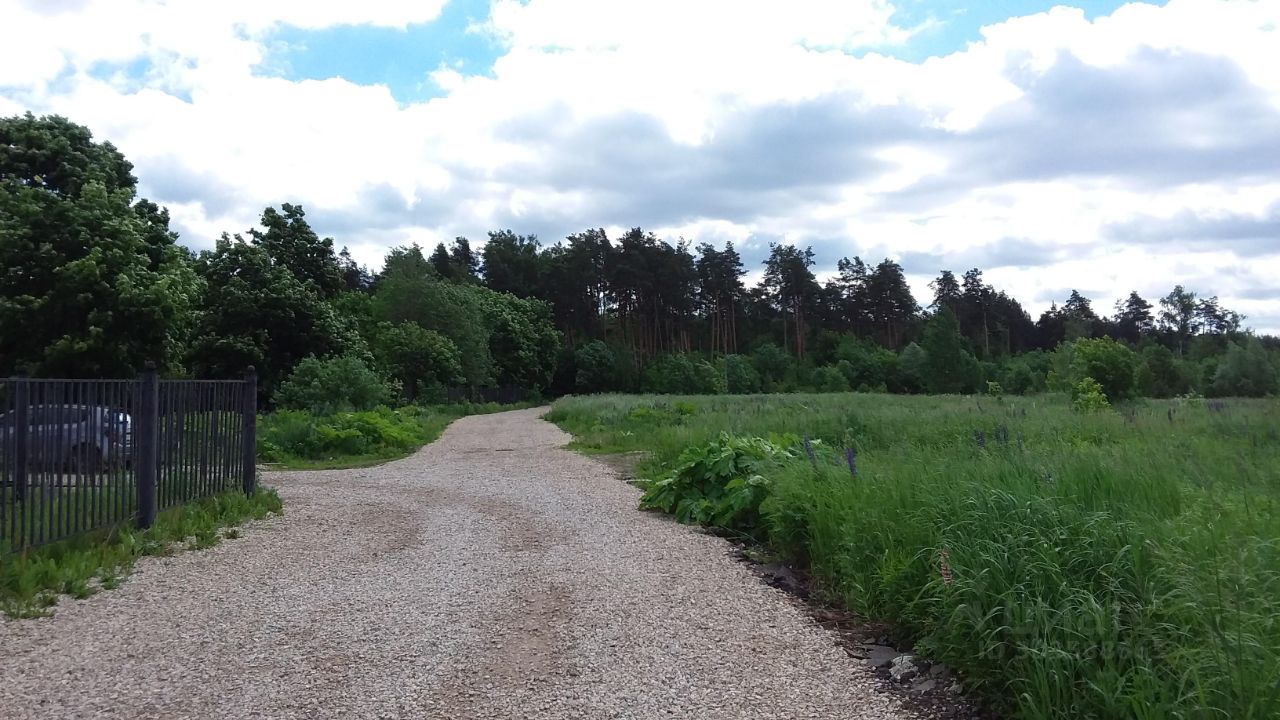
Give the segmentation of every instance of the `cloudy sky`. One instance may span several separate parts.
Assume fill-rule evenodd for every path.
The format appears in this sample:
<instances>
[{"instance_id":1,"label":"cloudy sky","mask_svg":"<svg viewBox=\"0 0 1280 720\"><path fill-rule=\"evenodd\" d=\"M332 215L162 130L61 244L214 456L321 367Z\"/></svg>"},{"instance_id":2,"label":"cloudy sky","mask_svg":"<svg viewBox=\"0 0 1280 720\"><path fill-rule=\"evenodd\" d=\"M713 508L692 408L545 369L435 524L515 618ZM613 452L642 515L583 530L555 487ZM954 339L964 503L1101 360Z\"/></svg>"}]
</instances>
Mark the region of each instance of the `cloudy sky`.
<instances>
[{"instance_id":1,"label":"cloudy sky","mask_svg":"<svg viewBox=\"0 0 1280 720\"><path fill-rule=\"evenodd\" d=\"M0 116L29 111L66 115L119 146L136 167L141 193L169 207L184 244L208 248L220 232L246 230L267 204L302 203L316 228L375 268L387 247L510 228L550 242L587 227L645 227L665 238L736 243L754 269L773 240L813 246L824 272L842 255L898 259L922 299L938 270L981 267L989 280L1038 312L1076 287L1102 311L1134 288L1153 301L1178 282L1244 313L1258 330L1280 330L1280 0L1180 0L1151 4L1078 0L1062 7L1032 0L485 0L0 0Z\"/></svg>"}]
</instances>

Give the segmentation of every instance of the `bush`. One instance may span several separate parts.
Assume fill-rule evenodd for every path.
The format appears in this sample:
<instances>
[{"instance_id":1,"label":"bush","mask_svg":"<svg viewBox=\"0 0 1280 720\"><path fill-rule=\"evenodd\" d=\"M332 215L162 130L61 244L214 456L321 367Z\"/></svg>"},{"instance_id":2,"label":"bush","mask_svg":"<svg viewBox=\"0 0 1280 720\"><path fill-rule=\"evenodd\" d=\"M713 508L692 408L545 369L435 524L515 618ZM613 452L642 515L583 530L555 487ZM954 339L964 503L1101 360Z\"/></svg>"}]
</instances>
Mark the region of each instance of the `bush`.
<instances>
[{"instance_id":1,"label":"bush","mask_svg":"<svg viewBox=\"0 0 1280 720\"><path fill-rule=\"evenodd\" d=\"M779 461L793 457L792 453L781 445L758 437L738 437L723 432L717 439L703 446L689 448L680 455L673 472L661 480L638 482L645 490L640 507L671 513L680 523L709 525L751 533L760 527L760 506L768 494L769 482L765 476Z\"/></svg>"},{"instance_id":2,"label":"bush","mask_svg":"<svg viewBox=\"0 0 1280 720\"><path fill-rule=\"evenodd\" d=\"M903 390L910 393L919 393L925 391L928 374L928 360L927 355L923 348L913 341L904 348L899 358L900 380Z\"/></svg>"},{"instance_id":3,"label":"bush","mask_svg":"<svg viewBox=\"0 0 1280 720\"><path fill-rule=\"evenodd\" d=\"M374 345L378 360L389 373L401 382L406 400L411 403L432 400L443 395L442 387L460 384L464 381L460 353L456 345L442 334L425 329L413 322L404 322L399 324L381 323L376 330Z\"/></svg>"},{"instance_id":4,"label":"bush","mask_svg":"<svg viewBox=\"0 0 1280 720\"><path fill-rule=\"evenodd\" d=\"M304 410L320 415L369 409L388 402L394 396L393 388L389 385L358 358L345 356L320 360L314 357L309 357L300 362L291 375L279 386L274 398L276 406L283 409Z\"/></svg>"},{"instance_id":5,"label":"bush","mask_svg":"<svg viewBox=\"0 0 1280 720\"><path fill-rule=\"evenodd\" d=\"M1073 386L1086 378L1091 378L1100 386L1103 393L1109 400L1118 400L1130 397L1133 393L1137 360L1136 354L1126 346L1110 338L1079 339L1070 345L1070 381Z\"/></svg>"},{"instance_id":6,"label":"bush","mask_svg":"<svg viewBox=\"0 0 1280 720\"><path fill-rule=\"evenodd\" d=\"M1215 370L1211 389L1215 396L1261 397L1276 393L1280 384L1280 375L1268 356L1260 341L1256 338L1250 338L1243 344L1231 344Z\"/></svg>"},{"instance_id":7,"label":"bush","mask_svg":"<svg viewBox=\"0 0 1280 720\"><path fill-rule=\"evenodd\" d=\"M576 393L585 394L607 392L618 389L618 381L616 370L616 361L612 350L604 341L596 340L581 346L574 355L574 363L576 367L575 387Z\"/></svg>"},{"instance_id":8,"label":"bush","mask_svg":"<svg viewBox=\"0 0 1280 720\"><path fill-rule=\"evenodd\" d=\"M1091 377L1085 377L1073 386L1072 390L1073 406L1076 410L1088 412L1099 411L1109 409L1110 405L1099 383Z\"/></svg>"},{"instance_id":9,"label":"bush","mask_svg":"<svg viewBox=\"0 0 1280 720\"><path fill-rule=\"evenodd\" d=\"M765 343L758 346L751 354L751 361L760 377L762 382L763 389L767 392L771 391L785 380L794 363L793 358L780 347L771 343Z\"/></svg>"},{"instance_id":10,"label":"bush","mask_svg":"<svg viewBox=\"0 0 1280 720\"><path fill-rule=\"evenodd\" d=\"M725 392L725 379L717 368L709 363L695 358L687 354L671 354L660 357L646 368L642 375L642 389L646 392L662 394L717 394Z\"/></svg>"},{"instance_id":11,"label":"bush","mask_svg":"<svg viewBox=\"0 0 1280 720\"><path fill-rule=\"evenodd\" d=\"M762 386L761 378L749 358L741 355L727 355L723 360L725 371L727 392L731 394L748 394L761 392Z\"/></svg>"},{"instance_id":12,"label":"bush","mask_svg":"<svg viewBox=\"0 0 1280 720\"><path fill-rule=\"evenodd\" d=\"M815 369L810 376L810 383L815 392L848 392L850 388L850 382L840 368L828 366ZM848 363L842 359L841 363Z\"/></svg>"}]
</instances>

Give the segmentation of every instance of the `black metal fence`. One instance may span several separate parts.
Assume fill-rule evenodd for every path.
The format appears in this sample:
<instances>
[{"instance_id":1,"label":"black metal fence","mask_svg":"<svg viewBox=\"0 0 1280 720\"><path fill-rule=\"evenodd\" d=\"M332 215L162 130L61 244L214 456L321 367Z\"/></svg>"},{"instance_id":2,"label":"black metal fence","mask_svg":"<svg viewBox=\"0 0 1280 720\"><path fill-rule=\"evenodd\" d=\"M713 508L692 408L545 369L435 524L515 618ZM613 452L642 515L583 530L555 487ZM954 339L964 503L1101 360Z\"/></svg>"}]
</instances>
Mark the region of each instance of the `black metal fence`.
<instances>
[{"instance_id":1,"label":"black metal fence","mask_svg":"<svg viewBox=\"0 0 1280 720\"><path fill-rule=\"evenodd\" d=\"M0 555L130 521L143 528L151 525L158 511L234 488L254 492L255 475L257 379L251 369L242 380L160 380L152 369L133 380L102 380L6 378L0 386Z\"/></svg>"},{"instance_id":2,"label":"black metal fence","mask_svg":"<svg viewBox=\"0 0 1280 720\"><path fill-rule=\"evenodd\" d=\"M503 386L499 387L451 387L447 389L447 399L450 404L458 403L466 401L480 403L514 404L526 401L529 397L529 392L526 388L511 386Z\"/></svg>"}]
</instances>

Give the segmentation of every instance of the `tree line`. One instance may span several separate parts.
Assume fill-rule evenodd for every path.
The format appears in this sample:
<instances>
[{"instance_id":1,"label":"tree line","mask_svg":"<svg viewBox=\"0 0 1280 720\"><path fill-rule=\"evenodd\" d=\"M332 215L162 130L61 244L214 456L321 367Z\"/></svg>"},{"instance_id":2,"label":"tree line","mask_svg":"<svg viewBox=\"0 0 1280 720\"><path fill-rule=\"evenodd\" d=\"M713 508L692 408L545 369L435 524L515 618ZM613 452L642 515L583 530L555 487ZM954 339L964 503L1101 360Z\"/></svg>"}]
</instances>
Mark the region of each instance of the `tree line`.
<instances>
[{"instance_id":1,"label":"tree line","mask_svg":"<svg viewBox=\"0 0 1280 720\"><path fill-rule=\"evenodd\" d=\"M178 243L166 210L138 195L132 167L117 149L64 118L27 115L0 120L0 372L60 376L128 377L150 360L172 375L226 378L255 365L268 402L289 382L288 398L333 377L358 376L382 385L373 395L415 402L438 400L448 385L515 385L552 394L601 391L718 392L863 389L896 392L974 392L996 386L1011 393L1070 388L1086 374L1114 395L1267 394L1278 390L1277 341L1248 333L1240 315L1179 285L1153 303L1133 293L1102 315L1077 291L1033 320L1017 300L991 286L976 267L958 276L946 269L931 283L932 298L915 299L900 265L888 257L874 264L859 257L838 259L836 275L819 283L812 249L773 243L758 284L747 286L745 265L733 244L668 243L637 227L611 239L602 228L588 229L545 247L533 236L494 230L478 251L462 236L428 251L416 245L392 248L374 273L311 228L301 205L264 208L258 228L219 237L212 249L193 254Z\"/></svg>"}]
</instances>

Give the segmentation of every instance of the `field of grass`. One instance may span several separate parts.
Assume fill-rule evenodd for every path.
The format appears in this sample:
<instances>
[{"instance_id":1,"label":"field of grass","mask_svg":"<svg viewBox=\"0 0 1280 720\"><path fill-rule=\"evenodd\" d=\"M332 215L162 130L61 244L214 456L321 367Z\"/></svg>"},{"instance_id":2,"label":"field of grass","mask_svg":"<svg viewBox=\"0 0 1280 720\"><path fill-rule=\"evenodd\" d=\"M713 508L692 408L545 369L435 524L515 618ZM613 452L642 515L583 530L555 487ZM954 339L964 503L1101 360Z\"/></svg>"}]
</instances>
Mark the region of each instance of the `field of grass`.
<instances>
[{"instance_id":1,"label":"field of grass","mask_svg":"<svg viewBox=\"0 0 1280 720\"><path fill-rule=\"evenodd\" d=\"M1272 400L1151 401L1096 413L1077 413L1064 398L941 397L833 394L821 395L678 397L599 396L561 399L547 417L578 437L575 445L587 452L651 451L637 471L650 479L668 478L677 467L682 486L743 473L732 492L750 488L759 510L731 505L727 524L813 571L831 598L866 616L891 622L918 651L957 669L968 686L1011 715L1024 718L1280 718L1280 402ZM778 455L718 437L725 431L735 436L774 437ZM677 510L687 516L716 503L700 495Z\"/></svg>"},{"instance_id":2,"label":"field of grass","mask_svg":"<svg viewBox=\"0 0 1280 720\"><path fill-rule=\"evenodd\" d=\"M494 403L461 403L425 407L379 408L370 411L339 413L327 416L317 416L304 411L279 411L260 417L258 427L258 457L260 462L271 464L279 469L327 469L359 467L378 464L407 456L436 439L452 421L468 415L491 413L532 406L528 404L502 405Z\"/></svg>"},{"instance_id":3,"label":"field of grass","mask_svg":"<svg viewBox=\"0 0 1280 720\"><path fill-rule=\"evenodd\" d=\"M215 545L224 538L239 537L237 527L248 520L282 512L282 502L273 488L260 488L251 498L238 490L196 500L160 513L150 528L141 531L128 524L92 532L23 552L6 555L0 550L0 611L12 617L34 617L48 614L63 593L80 599L118 586L139 556L171 554L179 549L199 549Z\"/></svg>"}]
</instances>

